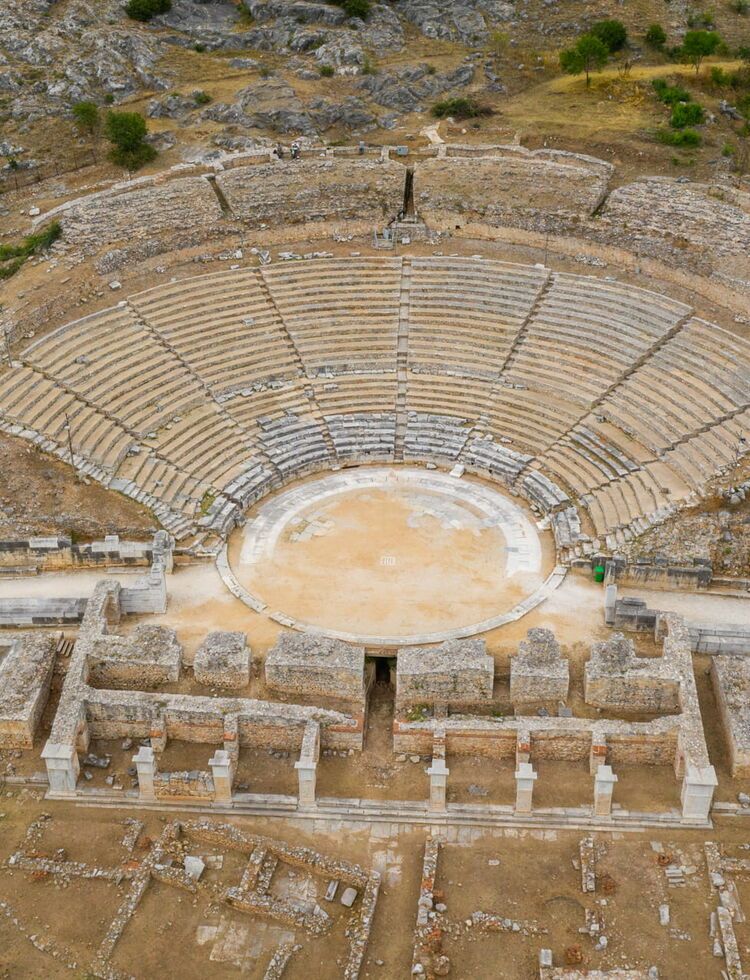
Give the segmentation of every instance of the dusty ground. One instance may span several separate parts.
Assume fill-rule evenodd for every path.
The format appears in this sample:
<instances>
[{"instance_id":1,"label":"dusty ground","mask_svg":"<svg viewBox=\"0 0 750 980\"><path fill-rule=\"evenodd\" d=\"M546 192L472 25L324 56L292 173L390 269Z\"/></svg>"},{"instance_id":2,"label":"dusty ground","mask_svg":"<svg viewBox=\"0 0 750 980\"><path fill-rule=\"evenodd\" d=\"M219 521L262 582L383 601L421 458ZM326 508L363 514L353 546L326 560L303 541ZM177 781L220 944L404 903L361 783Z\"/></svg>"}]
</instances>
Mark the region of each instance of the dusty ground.
<instances>
[{"instance_id":1,"label":"dusty ground","mask_svg":"<svg viewBox=\"0 0 750 980\"><path fill-rule=\"evenodd\" d=\"M121 495L107 490L92 481L72 479L70 466L38 450L25 441L0 433L0 538L11 539L49 533L71 536L76 540L91 540L111 533L142 540L159 527L155 517L145 508Z\"/></svg>"},{"instance_id":2,"label":"dusty ground","mask_svg":"<svg viewBox=\"0 0 750 980\"><path fill-rule=\"evenodd\" d=\"M595 834L597 891L590 895L581 891L579 832L503 830L481 836L468 845L450 844L441 847L435 888L437 900L444 903L443 948L452 962L451 976L464 980L529 980L535 973L540 948L551 948L557 965L565 962L566 951L577 946L585 969L657 966L663 980L720 978L723 961L712 957L707 918L718 902L709 882L703 852L703 840L719 840L729 855L745 856L746 818L722 821L711 831ZM164 827L165 817L155 813L139 814L145 825L131 854L122 843L134 810L90 809L40 801L38 793L5 786L0 812L0 975L10 978L83 977L129 884L64 878L11 868L6 859L16 851L107 868L137 868ZM337 960L346 950L341 909L322 902L323 879L291 875L282 864L273 877L272 893L314 896L337 921L329 938L313 939L300 930L232 911L205 890L195 897L152 880L116 948L113 964L140 980L159 975L260 979L277 940L289 932L302 947L285 974L294 980L312 976L327 980L341 976ZM229 822L248 832L259 833L381 870L383 882L362 977L406 977L410 971L424 839L422 829L396 837L333 826L292 825L286 821L229 817ZM188 852L222 856L223 868L203 871L206 884L220 889L238 884L244 863L240 855L205 846ZM466 924L478 910L508 918L519 925L518 931L494 932ZM595 951L593 939L582 933L586 909L597 913L608 941L605 951ZM671 888L657 859L660 851L685 868L685 885ZM741 955L747 962L749 927L741 921L736 925ZM738 894L746 909L750 896L747 884L738 877ZM659 925L659 905L669 905L670 925Z\"/></svg>"}]
</instances>

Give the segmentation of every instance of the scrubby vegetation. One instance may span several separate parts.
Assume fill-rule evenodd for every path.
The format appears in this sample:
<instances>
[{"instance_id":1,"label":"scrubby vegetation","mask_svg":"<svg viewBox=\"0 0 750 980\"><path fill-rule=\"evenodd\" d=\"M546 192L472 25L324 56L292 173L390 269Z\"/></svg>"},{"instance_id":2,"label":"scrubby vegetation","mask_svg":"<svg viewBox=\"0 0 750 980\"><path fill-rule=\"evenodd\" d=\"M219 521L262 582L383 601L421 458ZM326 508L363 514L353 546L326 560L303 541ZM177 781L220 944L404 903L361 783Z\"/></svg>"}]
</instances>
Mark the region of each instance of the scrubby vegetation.
<instances>
[{"instance_id":1,"label":"scrubby vegetation","mask_svg":"<svg viewBox=\"0 0 750 980\"><path fill-rule=\"evenodd\" d=\"M658 50L663 50L666 44L667 36L663 27L659 23L651 24L645 34L645 42Z\"/></svg>"},{"instance_id":2,"label":"scrubby vegetation","mask_svg":"<svg viewBox=\"0 0 750 980\"><path fill-rule=\"evenodd\" d=\"M357 17L364 20L369 16L371 9L371 5L369 0L328 0L329 3L341 7L349 17Z\"/></svg>"},{"instance_id":3,"label":"scrubby vegetation","mask_svg":"<svg viewBox=\"0 0 750 980\"><path fill-rule=\"evenodd\" d=\"M20 245L0 245L0 279L7 279L18 271L28 258L47 250L61 235L61 227L59 222L54 222L41 232L27 236Z\"/></svg>"},{"instance_id":4,"label":"scrubby vegetation","mask_svg":"<svg viewBox=\"0 0 750 980\"><path fill-rule=\"evenodd\" d=\"M452 117L456 119L465 119L491 115L493 111L490 107L483 105L468 97L458 97L440 101L434 104L431 111L436 118L443 118Z\"/></svg>"},{"instance_id":5,"label":"scrubby vegetation","mask_svg":"<svg viewBox=\"0 0 750 980\"><path fill-rule=\"evenodd\" d=\"M129 0L125 7L126 14L132 19L144 22L150 21L155 16L166 13L170 10L172 5L171 0Z\"/></svg>"},{"instance_id":6,"label":"scrubby vegetation","mask_svg":"<svg viewBox=\"0 0 750 980\"><path fill-rule=\"evenodd\" d=\"M105 125L105 134L113 146L109 158L115 163L126 168L131 171L136 170L156 157L157 153L153 146L146 142L147 128L145 119L137 113L131 112L120 112L110 111L107 115Z\"/></svg>"},{"instance_id":7,"label":"scrubby vegetation","mask_svg":"<svg viewBox=\"0 0 750 980\"><path fill-rule=\"evenodd\" d=\"M592 25L588 33L599 39L606 47L611 54L621 50L625 45L627 41L627 31L625 25L619 20L612 19L598 22Z\"/></svg>"}]
</instances>

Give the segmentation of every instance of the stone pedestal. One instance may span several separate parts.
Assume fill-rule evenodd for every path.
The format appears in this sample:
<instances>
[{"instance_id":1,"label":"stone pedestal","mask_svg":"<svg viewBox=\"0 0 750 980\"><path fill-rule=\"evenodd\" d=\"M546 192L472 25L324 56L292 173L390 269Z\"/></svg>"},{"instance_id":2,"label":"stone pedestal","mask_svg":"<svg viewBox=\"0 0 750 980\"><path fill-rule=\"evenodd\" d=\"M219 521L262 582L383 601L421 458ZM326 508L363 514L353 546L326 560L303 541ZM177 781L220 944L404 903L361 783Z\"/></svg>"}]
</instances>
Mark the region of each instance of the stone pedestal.
<instances>
[{"instance_id":1,"label":"stone pedestal","mask_svg":"<svg viewBox=\"0 0 750 980\"><path fill-rule=\"evenodd\" d=\"M49 783L50 793L57 796L64 795L70 796L75 795L77 782L80 770L78 757L75 747L71 745L52 743L48 741L40 755L45 761Z\"/></svg>"},{"instance_id":2,"label":"stone pedestal","mask_svg":"<svg viewBox=\"0 0 750 980\"><path fill-rule=\"evenodd\" d=\"M214 802L227 804L232 802L232 794L233 770L231 757L226 750L217 750L209 761L209 765L211 769L215 792Z\"/></svg>"},{"instance_id":3,"label":"stone pedestal","mask_svg":"<svg viewBox=\"0 0 750 980\"><path fill-rule=\"evenodd\" d=\"M683 780L681 793L682 815L683 821L708 821L714 792L718 782L713 765L700 768L688 762Z\"/></svg>"},{"instance_id":4,"label":"stone pedestal","mask_svg":"<svg viewBox=\"0 0 750 980\"><path fill-rule=\"evenodd\" d=\"M142 801L153 801L155 797L154 781L156 770L156 762L153 748L145 746L141 746L137 754L132 757L132 761L136 765L139 789L139 799Z\"/></svg>"},{"instance_id":5,"label":"stone pedestal","mask_svg":"<svg viewBox=\"0 0 750 980\"><path fill-rule=\"evenodd\" d=\"M613 790L618 778L613 772L609 765L599 765L595 773L594 786L594 815L600 817L607 817L611 816Z\"/></svg>"},{"instance_id":6,"label":"stone pedestal","mask_svg":"<svg viewBox=\"0 0 750 980\"><path fill-rule=\"evenodd\" d=\"M298 775L298 805L302 807L307 806L314 806L316 803L316 777L317 763L306 760L301 760L295 763L295 767Z\"/></svg>"},{"instance_id":7,"label":"stone pedestal","mask_svg":"<svg viewBox=\"0 0 750 980\"><path fill-rule=\"evenodd\" d=\"M445 811L446 807L447 778L450 770L446 767L445 760L440 758L434 758L430 767L427 771L430 781L430 788L429 809L434 812L437 811Z\"/></svg>"},{"instance_id":8,"label":"stone pedestal","mask_svg":"<svg viewBox=\"0 0 750 980\"><path fill-rule=\"evenodd\" d=\"M604 604L604 608L605 624L609 626L614 626L616 621L616 608L618 589L617 584L610 584L605 587Z\"/></svg>"},{"instance_id":9,"label":"stone pedestal","mask_svg":"<svg viewBox=\"0 0 750 980\"><path fill-rule=\"evenodd\" d=\"M515 810L516 814L527 814L532 812L532 800L534 783L538 777L531 764L527 762L519 764L518 768L515 773L516 785L517 783Z\"/></svg>"}]
</instances>

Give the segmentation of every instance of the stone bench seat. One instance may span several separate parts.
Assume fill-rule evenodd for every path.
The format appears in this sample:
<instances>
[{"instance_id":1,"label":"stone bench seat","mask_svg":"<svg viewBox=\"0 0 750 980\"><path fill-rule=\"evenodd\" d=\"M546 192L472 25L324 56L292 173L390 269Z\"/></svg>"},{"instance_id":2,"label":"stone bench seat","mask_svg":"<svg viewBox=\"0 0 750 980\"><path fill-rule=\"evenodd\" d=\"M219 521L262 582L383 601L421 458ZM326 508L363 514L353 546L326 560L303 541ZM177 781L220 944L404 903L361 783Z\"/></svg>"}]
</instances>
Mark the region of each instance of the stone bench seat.
<instances>
[{"instance_id":1,"label":"stone bench seat","mask_svg":"<svg viewBox=\"0 0 750 980\"><path fill-rule=\"evenodd\" d=\"M495 477L499 476L508 483L512 483L524 467L531 461L533 457L519 452L485 437L474 435L469 440L463 453L463 457L469 466L486 472Z\"/></svg>"},{"instance_id":2,"label":"stone bench seat","mask_svg":"<svg viewBox=\"0 0 750 980\"><path fill-rule=\"evenodd\" d=\"M179 469L169 462L149 453L144 449L138 456L127 458L118 470L117 476L118 480L131 482L141 491L158 499L174 511L191 516L207 488L199 479Z\"/></svg>"},{"instance_id":3,"label":"stone bench seat","mask_svg":"<svg viewBox=\"0 0 750 980\"><path fill-rule=\"evenodd\" d=\"M325 419L338 456L357 456L361 455L383 459L392 459L395 451L396 413L387 414L373 413L352 413L348 415L325 415Z\"/></svg>"},{"instance_id":4,"label":"stone bench seat","mask_svg":"<svg viewBox=\"0 0 750 980\"><path fill-rule=\"evenodd\" d=\"M348 410L372 412L382 412L394 409L397 396L397 380L394 372L374 379L369 377L339 375L333 380L318 379L313 384L315 400L325 414L345 414Z\"/></svg>"}]
</instances>

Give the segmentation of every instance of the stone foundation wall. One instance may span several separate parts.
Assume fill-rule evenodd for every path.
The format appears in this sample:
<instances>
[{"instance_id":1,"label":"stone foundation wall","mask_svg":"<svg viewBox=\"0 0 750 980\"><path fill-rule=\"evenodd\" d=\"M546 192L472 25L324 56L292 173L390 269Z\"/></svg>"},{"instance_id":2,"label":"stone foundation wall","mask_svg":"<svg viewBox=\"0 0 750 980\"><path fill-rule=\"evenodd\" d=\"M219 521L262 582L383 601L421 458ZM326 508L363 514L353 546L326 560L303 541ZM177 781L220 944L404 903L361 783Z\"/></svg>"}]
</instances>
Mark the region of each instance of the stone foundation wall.
<instances>
[{"instance_id":1,"label":"stone foundation wall","mask_svg":"<svg viewBox=\"0 0 750 980\"><path fill-rule=\"evenodd\" d=\"M519 147L508 151L505 155L467 159L435 159L419 162L415 168L415 202L420 215L429 225L441 226L449 214L456 223L479 220L491 224L553 229L561 223L590 216L600 204L605 195L612 168L604 162L572 154L554 158L544 151L532 152Z\"/></svg>"},{"instance_id":2,"label":"stone foundation wall","mask_svg":"<svg viewBox=\"0 0 750 980\"><path fill-rule=\"evenodd\" d=\"M75 545L70 538L49 536L15 540L0 541L0 577L4 566L34 568L44 571L81 567L95 567L119 565L127 567L149 567L153 558L152 542L121 541L118 536L107 537L102 541Z\"/></svg>"},{"instance_id":3,"label":"stone foundation wall","mask_svg":"<svg viewBox=\"0 0 750 980\"><path fill-rule=\"evenodd\" d=\"M627 563L619 558L606 562L606 581L616 583L621 586L642 587L672 591L677 590L692 591L709 588L713 575L711 564L697 562L692 566L676 566L663 562Z\"/></svg>"},{"instance_id":4,"label":"stone foundation wall","mask_svg":"<svg viewBox=\"0 0 750 980\"><path fill-rule=\"evenodd\" d=\"M65 239L88 253L109 245L157 240L164 242L175 241L187 233L199 232L202 237L208 237L211 231L218 233L223 215L219 202L207 180L201 176L167 180L162 184L81 198L60 215Z\"/></svg>"},{"instance_id":5,"label":"stone foundation wall","mask_svg":"<svg viewBox=\"0 0 750 980\"><path fill-rule=\"evenodd\" d=\"M52 635L39 632L5 637L0 645L0 748L31 748L40 720L48 699L54 669L56 641Z\"/></svg>"},{"instance_id":6,"label":"stone foundation wall","mask_svg":"<svg viewBox=\"0 0 750 980\"><path fill-rule=\"evenodd\" d=\"M728 751L732 776L743 779L750 777L750 664L745 658L728 656L714 656L711 666L711 676L714 693Z\"/></svg>"},{"instance_id":7,"label":"stone foundation wall","mask_svg":"<svg viewBox=\"0 0 750 980\"><path fill-rule=\"evenodd\" d=\"M265 658L265 677L267 686L272 690L287 694L331 698L363 705L364 699L364 669L365 659L364 648L329 638L293 632L284 632Z\"/></svg>"},{"instance_id":8,"label":"stone foundation wall","mask_svg":"<svg viewBox=\"0 0 750 980\"><path fill-rule=\"evenodd\" d=\"M291 224L348 219L367 220L380 225L394 216L402 208L405 174L405 168L397 162L363 159L314 159L310 160L284 160L266 164L232 169L218 175L216 182L236 217L254 227L264 224L276 225L281 221Z\"/></svg>"},{"instance_id":9,"label":"stone foundation wall","mask_svg":"<svg viewBox=\"0 0 750 980\"><path fill-rule=\"evenodd\" d=\"M486 644L482 639L451 640L434 647L421 647L405 648L399 651L396 672L396 705L400 708L422 703L459 705L483 702L492 699L494 679L494 660L486 654Z\"/></svg>"}]
</instances>

